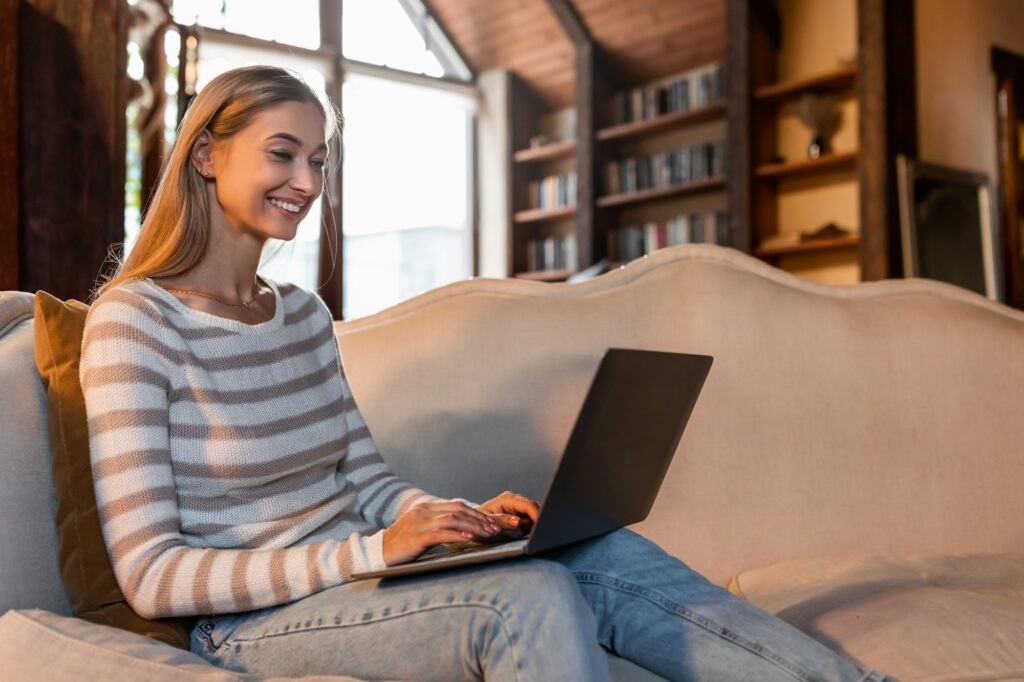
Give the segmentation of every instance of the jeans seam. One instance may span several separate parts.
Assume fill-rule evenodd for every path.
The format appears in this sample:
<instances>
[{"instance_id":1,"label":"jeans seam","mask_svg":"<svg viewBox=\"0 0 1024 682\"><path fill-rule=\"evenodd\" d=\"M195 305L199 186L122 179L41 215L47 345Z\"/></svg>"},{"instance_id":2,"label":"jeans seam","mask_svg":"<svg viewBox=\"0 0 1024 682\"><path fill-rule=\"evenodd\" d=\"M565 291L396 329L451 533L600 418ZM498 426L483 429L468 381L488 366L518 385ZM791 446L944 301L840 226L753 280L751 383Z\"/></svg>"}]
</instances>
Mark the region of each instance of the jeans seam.
<instances>
[{"instance_id":1,"label":"jeans seam","mask_svg":"<svg viewBox=\"0 0 1024 682\"><path fill-rule=\"evenodd\" d=\"M388 615L346 624L329 623L281 632L265 633L257 637L233 639L230 643L234 645L239 645L253 643L267 639L321 630L338 629L400 618L438 609L459 608L482 608L497 613L512 655L515 680L519 681L519 658L516 653L515 641L509 632L507 620L503 611L487 604L477 603L464 603L462 604L440 604L424 607L409 611L388 614ZM230 637L221 644L228 644Z\"/></svg>"},{"instance_id":2,"label":"jeans seam","mask_svg":"<svg viewBox=\"0 0 1024 682\"><path fill-rule=\"evenodd\" d=\"M754 642L749 641L737 634L690 610L659 593L632 583L625 582L610 576L589 572L574 572L577 581L581 583L589 583L608 587L639 596L668 611L676 613L719 637L730 640L751 652L773 663L797 679L807 682L813 682L815 678L781 657Z\"/></svg>"}]
</instances>

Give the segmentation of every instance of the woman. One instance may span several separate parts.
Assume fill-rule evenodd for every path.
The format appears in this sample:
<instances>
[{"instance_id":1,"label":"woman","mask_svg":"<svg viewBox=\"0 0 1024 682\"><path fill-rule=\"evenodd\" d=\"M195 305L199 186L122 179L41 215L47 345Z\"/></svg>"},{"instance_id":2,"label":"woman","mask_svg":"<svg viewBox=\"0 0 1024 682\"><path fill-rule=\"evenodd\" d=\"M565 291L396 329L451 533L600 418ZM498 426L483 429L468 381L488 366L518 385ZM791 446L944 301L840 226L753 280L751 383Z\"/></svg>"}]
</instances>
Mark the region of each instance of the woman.
<instances>
[{"instance_id":1,"label":"woman","mask_svg":"<svg viewBox=\"0 0 1024 682\"><path fill-rule=\"evenodd\" d=\"M81 362L97 501L106 544L119 585L132 608L146 618L199 615L192 637L192 650L221 667L267 675L341 674L376 679L608 680L606 649L672 680L880 680L882 675L860 669L785 623L719 589L652 543L626 529L542 555L399 579L350 581L353 571L409 562L436 544L483 541L504 530L526 529L537 519L538 503L508 491L482 504L438 498L396 478L383 463L352 395L333 332L331 313L315 293L255 274L266 239L291 240L309 207L322 191L330 141L338 132L338 113L286 70L260 66L233 70L213 79L189 106L135 246L113 277L99 288L87 319Z\"/></svg>"}]
</instances>

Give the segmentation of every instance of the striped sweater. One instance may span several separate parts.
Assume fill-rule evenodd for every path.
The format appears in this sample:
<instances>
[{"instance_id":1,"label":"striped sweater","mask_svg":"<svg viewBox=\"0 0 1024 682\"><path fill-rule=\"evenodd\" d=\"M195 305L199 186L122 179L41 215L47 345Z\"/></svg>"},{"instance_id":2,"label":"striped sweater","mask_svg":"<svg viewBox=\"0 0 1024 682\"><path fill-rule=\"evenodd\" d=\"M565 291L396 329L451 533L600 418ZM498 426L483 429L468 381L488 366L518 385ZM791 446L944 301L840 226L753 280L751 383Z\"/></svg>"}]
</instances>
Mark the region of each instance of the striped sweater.
<instances>
[{"instance_id":1,"label":"striped sweater","mask_svg":"<svg viewBox=\"0 0 1024 682\"><path fill-rule=\"evenodd\" d=\"M149 278L123 283L104 293L91 307L85 323L80 370L88 420L92 472L103 535L117 581L132 609L145 618L237 612L289 602L346 581L355 570L382 567L382 531L414 505L439 499L395 477L383 461L354 400L344 372L329 310L316 294L294 285L267 280L276 300L274 318L254 326L189 308Z\"/></svg>"}]
</instances>

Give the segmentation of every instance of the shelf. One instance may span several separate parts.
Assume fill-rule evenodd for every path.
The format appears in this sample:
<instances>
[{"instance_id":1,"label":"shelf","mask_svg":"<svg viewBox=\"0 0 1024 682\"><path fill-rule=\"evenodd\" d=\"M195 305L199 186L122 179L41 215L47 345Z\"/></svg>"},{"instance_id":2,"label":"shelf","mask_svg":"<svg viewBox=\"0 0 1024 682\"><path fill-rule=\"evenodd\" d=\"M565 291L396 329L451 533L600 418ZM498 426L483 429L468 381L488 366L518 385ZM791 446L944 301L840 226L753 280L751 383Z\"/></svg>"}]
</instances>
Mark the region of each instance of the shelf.
<instances>
[{"instance_id":1,"label":"shelf","mask_svg":"<svg viewBox=\"0 0 1024 682\"><path fill-rule=\"evenodd\" d=\"M565 140L546 144L539 147L523 149L515 152L513 157L515 162L537 162L561 158L569 156L575 153L576 145L576 140Z\"/></svg>"},{"instance_id":2,"label":"shelf","mask_svg":"<svg viewBox=\"0 0 1024 682\"><path fill-rule=\"evenodd\" d=\"M576 211L576 206L568 206L554 209L532 209L516 212L514 215L514 222L518 224L542 221L556 219L573 215Z\"/></svg>"},{"instance_id":3,"label":"shelf","mask_svg":"<svg viewBox=\"0 0 1024 682\"><path fill-rule=\"evenodd\" d=\"M856 167L857 159L857 152L844 152L824 155L816 159L809 159L793 162L787 162L761 165L756 168L756 175L760 178L776 178L816 173L817 171L851 169Z\"/></svg>"},{"instance_id":4,"label":"shelf","mask_svg":"<svg viewBox=\"0 0 1024 682\"><path fill-rule=\"evenodd\" d=\"M724 102L710 105L696 109L660 115L654 118L617 125L596 130L596 138L600 141L614 140L677 128L713 120L724 119L726 108Z\"/></svg>"},{"instance_id":5,"label":"shelf","mask_svg":"<svg viewBox=\"0 0 1024 682\"><path fill-rule=\"evenodd\" d=\"M770 247L759 247L755 249L755 255L762 258L835 249L857 246L860 241L859 236L850 236L811 240L794 244L782 245Z\"/></svg>"},{"instance_id":6,"label":"shelf","mask_svg":"<svg viewBox=\"0 0 1024 682\"><path fill-rule=\"evenodd\" d=\"M659 187L632 192L601 196L596 201L597 207L609 207L642 202L677 196L717 191L725 188L725 177L715 177L707 180L676 184L665 187Z\"/></svg>"},{"instance_id":7,"label":"shelf","mask_svg":"<svg viewBox=\"0 0 1024 682\"><path fill-rule=\"evenodd\" d=\"M514 274L514 278L537 281L552 282L564 281L575 272L571 270L547 270L545 271L522 272Z\"/></svg>"},{"instance_id":8,"label":"shelf","mask_svg":"<svg viewBox=\"0 0 1024 682\"><path fill-rule=\"evenodd\" d=\"M754 93L755 100L767 102L795 97L811 91L823 92L828 91L838 91L851 88L855 83L857 72L857 66L850 66L828 73L813 77L782 83L771 84L757 88Z\"/></svg>"}]
</instances>

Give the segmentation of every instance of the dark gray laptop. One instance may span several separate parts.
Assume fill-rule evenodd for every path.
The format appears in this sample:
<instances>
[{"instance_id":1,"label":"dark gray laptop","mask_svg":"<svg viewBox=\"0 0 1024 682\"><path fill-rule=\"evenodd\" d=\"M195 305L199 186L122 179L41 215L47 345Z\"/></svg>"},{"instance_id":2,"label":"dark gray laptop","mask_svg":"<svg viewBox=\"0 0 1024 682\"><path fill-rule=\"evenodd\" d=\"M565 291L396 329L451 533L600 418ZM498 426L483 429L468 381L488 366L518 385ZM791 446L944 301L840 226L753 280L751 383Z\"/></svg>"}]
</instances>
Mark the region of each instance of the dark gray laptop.
<instances>
[{"instance_id":1,"label":"dark gray laptop","mask_svg":"<svg viewBox=\"0 0 1024 682\"><path fill-rule=\"evenodd\" d=\"M562 457L542 503L540 515L528 535L507 530L489 542L454 548L442 546L431 549L412 562L374 571L354 574L353 579L407 575L532 554L598 536L647 518L712 364L711 356L629 349L609 348L600 362Z\"/></svg>"}]
</instances>

